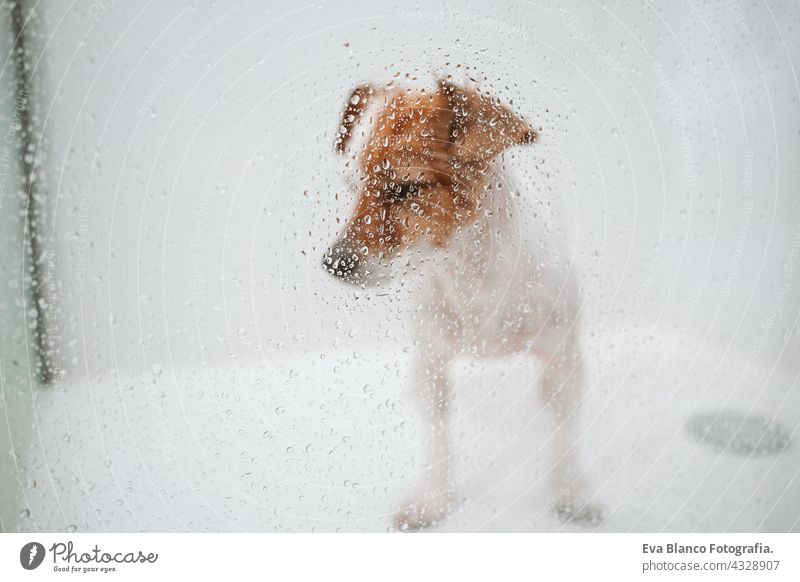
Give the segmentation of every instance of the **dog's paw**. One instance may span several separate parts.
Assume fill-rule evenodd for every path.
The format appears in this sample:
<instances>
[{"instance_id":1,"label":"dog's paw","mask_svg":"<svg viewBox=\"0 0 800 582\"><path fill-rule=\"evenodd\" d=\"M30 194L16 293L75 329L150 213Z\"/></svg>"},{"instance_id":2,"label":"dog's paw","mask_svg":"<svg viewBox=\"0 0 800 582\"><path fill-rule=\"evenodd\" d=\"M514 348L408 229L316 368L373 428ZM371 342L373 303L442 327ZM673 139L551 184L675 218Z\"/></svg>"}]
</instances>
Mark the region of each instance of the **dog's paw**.
<instances>
[{"instance_id":1,"label":"dog's paw","mask_svg":"<svg viewBox=\"0 0 800 582\"><path fill-rule=\"evenodd\" d=\"M393 527L399 531L412 531L424 529L435 526L447 517L452 510L453 501L450 493L429 491L414 496L401 507L395 514L393 520Z\"/></svg>"},{"instance_id":2,"label":"dog's paw","mask_svg":"<svg viewBox=\"0 0 800 582\"><path fill-rule=\"evenodd\" d=\"M603 520L604 514L603 510L601 506L591 502L580 501L573 499L562 499L556 504L555 509L558 516L563 522L579 525L590 526L594 526L598 524Z\"/></svg>"}]
</instances>

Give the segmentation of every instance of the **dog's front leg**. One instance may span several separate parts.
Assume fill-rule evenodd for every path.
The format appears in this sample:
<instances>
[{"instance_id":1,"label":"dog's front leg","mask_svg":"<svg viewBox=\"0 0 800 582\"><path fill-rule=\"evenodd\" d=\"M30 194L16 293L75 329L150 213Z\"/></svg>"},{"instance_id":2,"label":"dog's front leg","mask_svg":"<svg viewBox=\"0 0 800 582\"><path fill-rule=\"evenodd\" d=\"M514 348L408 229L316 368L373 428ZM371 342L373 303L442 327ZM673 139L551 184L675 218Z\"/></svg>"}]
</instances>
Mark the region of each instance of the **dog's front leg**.
<instances>
[{"instance_id":1,"label":"dog's front leg","mask_svg":"<svg viewBox=\"0 0 800 582\"><path fill-rule=\"evenodd\" d=\"M404 530L425 528L434 525L443 519L451 510L453 491L451 479L452 461L450 443L450 424L451 392L448 373L449 358L441 354L420 353L416 360L413 389L417 397L425 430L426 457L421 481L415 493L400 509L395 515L394 524L398 529Z\"/></svg>"},{"instance_id":2,"label":"dog's front leg","mask_svg":"<svg viewBox=\"0 0 800 582\"><path fill-rule=\"evenodd\" d=\"M579 459L577 441L577 430L578 414L583 396L583 366L578 348L574 344L563 347L545 360L542 382L543 397L552 409L555 417L555 430L552 437L554 444L554 457L553 478L557 501L556 508L561 518L567 521L586 523L597 523L602 517L602 509L591 501L591 492L587 487Z\"/></svg>"}]
</instances>

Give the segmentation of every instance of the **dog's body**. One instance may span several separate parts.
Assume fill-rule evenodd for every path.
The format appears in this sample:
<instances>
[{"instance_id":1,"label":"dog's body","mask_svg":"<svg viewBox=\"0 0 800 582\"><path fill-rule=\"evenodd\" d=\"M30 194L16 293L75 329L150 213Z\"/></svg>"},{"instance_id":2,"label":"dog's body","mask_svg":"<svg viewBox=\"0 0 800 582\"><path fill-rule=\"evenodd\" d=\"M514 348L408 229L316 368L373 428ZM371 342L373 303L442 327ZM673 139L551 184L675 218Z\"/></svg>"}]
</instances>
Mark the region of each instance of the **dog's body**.
<instances>
[{"instance_id":1,"label":"dog's body","mask_svg":"<svg viewBox=\"0 0 800 582\"><path fill-rule=\"evenodd\" d=\"M546 213L523 217L517 204L519 188L504 161L504 151L513 144L533 142L536 133L510 110L479 94L441 82L435 94L384 93L376 105L372 88L357 87L345 111L337 148L343 152L360 125L365 127L356 149L360 154L356 187L361 197L343 238L326 254L325 265L330 272L351 283L374 284L384 274L386 261L406 253L422 254L423 285L415 318L416 350L415 384L430 431L426 475L418 490L394 518L399 530L426 527L442 520L453 507L452 464L449 430L449 410L452 397L448 369L458 354L489 357L523 353L543 360L541 383L544 397L556 412L554 484L559 496L558 512L573 519L596 520L600 513L590 506L577 461L575 425L577 408L582 398L581 356L577 338L578 296L570 265ZM419 140L423 145L415 152L405 145Z\"/></svg>"}]
</instances>

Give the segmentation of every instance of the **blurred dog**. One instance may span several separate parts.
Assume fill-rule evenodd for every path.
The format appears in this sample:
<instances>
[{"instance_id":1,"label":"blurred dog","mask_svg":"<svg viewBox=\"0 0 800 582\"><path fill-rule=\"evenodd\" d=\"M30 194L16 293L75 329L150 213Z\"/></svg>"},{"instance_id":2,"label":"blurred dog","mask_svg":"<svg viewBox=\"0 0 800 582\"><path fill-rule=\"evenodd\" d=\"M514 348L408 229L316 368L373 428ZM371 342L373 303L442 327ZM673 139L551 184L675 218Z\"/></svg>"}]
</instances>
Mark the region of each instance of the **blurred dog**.
<instances>
[{"instance_id":1,"label":"blurred dog","mask_svg":"<svg viewBox=\"0 0 800 582\"><path fill-rule=\"evenodd\" d=\"M430 432L425 477L416 492L395 516L394 525L401 530L432 526L454 509L449 418L452 396L447 370L458 354L493 357L522 352L542 359L544 366L541 378L542 394L555 412L553 477L559 515L566 519L594 522L601 516L583 483L575 442L577 411L582 398L582 368L577 326L577 295L568 261L554 258L547 228L527 228L513 201L520 191L504 164L504 152L514 146L534 143L538 133L509 107L480 91L443 80L433 90L379 89L367 84L354 89L346 105L334 147L341 153L353 152L357 203L340 239L323 256L323 268L343 281L360 286L379 285L392 279L392 266L404 263L410 254L423 257L424 288L419 295L420 307L415 316L416 346L415 389L420 398Z\"/></svg>"}]
</instances>

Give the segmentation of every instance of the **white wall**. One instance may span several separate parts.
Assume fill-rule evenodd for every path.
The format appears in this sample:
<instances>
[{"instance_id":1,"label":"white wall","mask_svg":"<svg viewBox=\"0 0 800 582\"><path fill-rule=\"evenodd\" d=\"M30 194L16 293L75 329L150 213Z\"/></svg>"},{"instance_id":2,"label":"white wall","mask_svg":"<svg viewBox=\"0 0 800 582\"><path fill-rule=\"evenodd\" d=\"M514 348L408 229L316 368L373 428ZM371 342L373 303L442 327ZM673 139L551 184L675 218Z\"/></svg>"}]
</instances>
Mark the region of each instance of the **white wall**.
<instances>
[{"instance_id":1,"label":"white wall","mask_svg":"<svg viewBox=\"0 0 800 582\"><path fill-rule=\"evenodd\" d=\"M792 244L800 234L798 85L794 76L800 39L791 26L800 14L796 2L766 5L609 2L604 8L584 2L516 3L446 2L439 7L371 1L301 4L290 2L62 2L43 0L37 23L42 60L31 64L44 97L47 171L61 287L62 365L74 373L96 375L267 353L281 345L300 351L330 349L335 335L355 344L402 334L402 301L386 298L352 301L352 292L328 281L318 261L346 208L333 197L344 188L330 143L345 96L354 84L410 73L426 84L445 71L476 76L543 128L541 143L519 157L538 190L561 200L580 245L588 328L646 320L774 359L789 338L789 350L799 353L795 319L800 305Z\"/></svg>"}]
</instances>

